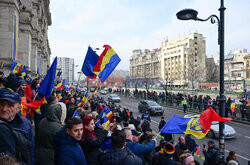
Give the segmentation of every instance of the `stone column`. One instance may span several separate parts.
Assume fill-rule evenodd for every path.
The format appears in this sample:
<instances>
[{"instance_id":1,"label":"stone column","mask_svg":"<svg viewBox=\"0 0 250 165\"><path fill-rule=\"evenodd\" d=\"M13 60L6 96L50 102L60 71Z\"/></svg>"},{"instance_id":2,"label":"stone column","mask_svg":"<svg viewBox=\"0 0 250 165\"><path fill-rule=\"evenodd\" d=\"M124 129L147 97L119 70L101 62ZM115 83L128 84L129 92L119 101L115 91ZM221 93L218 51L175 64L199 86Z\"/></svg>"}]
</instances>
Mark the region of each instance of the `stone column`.
<instances>
[{"instance_id":1,"label":"stone column","mask_svg":"<svg viewBox=\"0 0 250 165\"><path fill-rule=\"evenodd\" d=\"M14 45L14 41L15 21L15 15L18 19L19 17L19 6L17 0L1 0L0 5L0 51L0 56L1 60L3 60L5 64L5 68L4 71L6 71L6 74L10 72L9 70L11 66L13 59Z\"/></svg>"}]
</instances>

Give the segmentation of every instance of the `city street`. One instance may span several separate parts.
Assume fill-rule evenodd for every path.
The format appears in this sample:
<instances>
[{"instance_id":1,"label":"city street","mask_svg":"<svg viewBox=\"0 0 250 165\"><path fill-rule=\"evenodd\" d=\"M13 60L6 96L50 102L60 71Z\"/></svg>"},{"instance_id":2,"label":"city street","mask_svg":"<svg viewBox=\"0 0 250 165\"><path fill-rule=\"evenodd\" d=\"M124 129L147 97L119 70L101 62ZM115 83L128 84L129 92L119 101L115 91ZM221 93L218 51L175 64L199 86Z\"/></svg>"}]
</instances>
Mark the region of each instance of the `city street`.
<instances>
[{"instance_id":1,"label":"city street","mask_svg":"<svg viewBox=\"0 0 250 165\"><path fill-rule=\"evenodd\" d=\"M226 140L225 144L226 150L225 155L225 159L228 155L229 151L235 151L237 154L237 158L240 164L247 164L248 160L250 160L250 155L249 151L250 145L250 126L248 125L243 124L234 122L229 122L225 123L233 127L237 133L237 134L236 138L228 140ZM138 100L137 100L130 98L119 96L121 97L121 101L118 105L122 105L122 109L125 105L130 111L133 111L134 117L136 117L140 114L141 115L138 111ZM184 112L183 111L167 107L164 107L164 115L165 121L168 121L171 117L172 115L183 116L184 116ZM158 133L158 126L160 119L161 116L151 116L151 127L154 131ZM195 139L196 143L201 146L205 143L207 148L207 142L210 138L206 137L203 139L199 140ZM178 140L179 135L175 135L175 142L178 142L177 138ZM218 142L219 143L217 139L212 139L214 140L216 145L218 146ZM104 96L106 102L108 95L102 95L101 95L102 97ZM200 147L200 155L203 156L202 150ZM202 160L198 160L199 158L197 157L195 158L200 162L202 162ZM159 136L158 139L159 141Z\"/></svg>"}]
</instances>

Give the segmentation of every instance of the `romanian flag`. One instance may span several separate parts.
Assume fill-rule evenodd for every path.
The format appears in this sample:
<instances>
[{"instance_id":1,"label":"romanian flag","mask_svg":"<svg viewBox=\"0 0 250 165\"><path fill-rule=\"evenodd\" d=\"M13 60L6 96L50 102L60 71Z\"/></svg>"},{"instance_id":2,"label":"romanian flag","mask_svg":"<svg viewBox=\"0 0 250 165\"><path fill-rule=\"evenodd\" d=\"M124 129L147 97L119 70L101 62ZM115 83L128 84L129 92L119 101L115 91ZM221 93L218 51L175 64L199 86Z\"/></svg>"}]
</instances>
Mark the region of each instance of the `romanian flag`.
<instances>
[{"instance_id":1,"label":"romanian flag","mask_svg":"<svg viewBox=\"0 0 250 165\"><path fill-rule=\"evenodd\" d=\"M60 77L62 73L61 71L56 71L56 76Z\"/></svg>"},{"instance_id":2,"label":"romanian flag","mask_svg":"<svg viewBox=\"0 0 250 165\"><path fill-rule=\"evenodd\" d=\"M95 67L98 61L99 57L91 48L92 47L88 47L88 50L86 55L84 61L82 68L82 73L83 71L84 75L90 78L95 78L96 76L93 72L94 67Z\"/></svg>"},{"instance_id":3,"label":"romanian flag","mask_svg":"<svg viewBox=\"0 0 250 165\"><path fill-rule=\"evenodd\" d=\"M74 90L73 85L73 81L70 88L72 91Z\"/></svg>"},{"instance_id":4,"label":"romanian flag","mask_svg":"<svg viewBox=\"0 0 250 165\"><path fill-rule=\"evenodd\" d=\"M22 77L24 80L24 76L28 75L27 74L25 66L23 66L23 68L21 72Z\"/></svg>"},{"instance_id":5,"label":"romanian flag","mask_svg":"<svg viewBox=\"0 0 250 165\"><path fill-rule=\"evenodd\" d=\"M98 75L102 83L106 80L116 67L119 63L121 60L114 50L108 45L104 45L103 47L105 48L100 57L96 65L93 70L94 74Z\"/></svg>"},{"instance_id":6,"label":"romanian flag","mask_svg":"<svg viewBox=\"0 0 250 165\"><path fill-rule=\"evenodd\" d=\"M55 75L57 64L57 57L56 57L53 62L50 68L47 73L47 74L38 90L38 94L39 93L45 96L47 100L50 96L51 96L53 87L54 85Z\"/></svg>"},{"instance_id":7,"label":"romanian flag","mask_svg":"<svg viewBox=\"0 0 250 165\"><path fill-rule=\"evenodd\" d=\"M45 103L46 103L45 97L44 97L40 100L36 100L29 103L23 104L27 107L30 108L34 111L38 113L40 113L40 106Z\"/></svg>"},{"instance_id":8,"label":"romanian flag","mask_svg":"<svg viewBox=\"0 0 250 165\"><path fill-rule=\"evenodd\" d=\"M11 68L10 68L13 72L14 73L19 74L22 70L23 65L20 65L22 64L15 62L17 61L13 61Z\"/></svg>"},{"instance_id":9,"label":"romanian flag","mask_svg":"<svg viewBox=\"0 0 250 165\"><path fill-rule=\"evenodd\" d=\"M39 68L37 68L37 71L36 78L38 80L42 79L41 78L39 70Z\"/></svg>"},{"instance_id":10,"label":"romanian flag","mask_svg":"<svg viewBox=\"0 0 250 165\"><path fill-rule=\"evenodd\" d=\"M87 91L82 99L82 102L86 103L88 100L88 94Z\"/></svg>"},{"instance_id":11,"label":"romanian flag","mask_svg":"<svg viewBox=\"0 0 250 165\"><path fill-rule=\"evenodd\" d=\"M1 60L0 67L2 68L6 67L5 66L4 62L2 61Z\"/></svg>"},{"instance_id":12,"label":"romanian flag","mask_svg":"<svg viewBox=\"0 0 250 165\"><path fill-rule=\"evenodd\" d=\"M106 129L107 127L110 123L110 121L113 116L113 114L111 110L109 109L111 108L107 108L103 110L102 111L100 115L102 119L103 118L104 119L105 127ZM98 120L96 124L97 124L98 127L100 124L100 120Z\"/></svg>"},{"instance_id":13,"label":"romanian flag","mask_svg":"<svg viewBox=\"0 0 250 165\"><path fill-rule=\"evenodd\" d=\"M97 96L97 89L96 89L93 94L96 96Z\"/></svg>"},{"instance_id":14,"label":"romanian flag","mask_svg":"<svg viewBox=\"0 0 250 165\"><path fill-rule=\"evenodd\" d=\"M234 99L231 104L230 109L231 107L231 112L234 113L235 113L235 108L236 104L235 103L235 99Z\"/></svg>"},{"instance_id":15,"label":"romanian flag","mask_svg":"<svg viewBox=\"0 0 250 165\"><path fill-rule=\"evenodd\" d=\"M197 138L197 139L201 139L205 137L207 133L210 129L212 121L230 121L233 119L229 118L223 118L218 115L210 106L208 109L203 112L200 116L200 118L185 118L173 115L161 130L160 132L164 133L177 134L191 134Z\"/></svg>"},{"instance_id":16,"label":"romanian flag","mask_svg":"<svg viewBox=\"0 0 250 165\"><path fill-rule=\"evenodd\" d=\"M81 107L81 100L80 100L77 102L77 106L80 107Z\"/></svg>"},{"instance_id":17,"label":"romanian flag","mask_svg":"<svg viewBox=\"0 0 250 165\"><path fill-rule=\"evenodd\" d=\"M59 90L63 88L64 86L63 85L63 81L61 79L58 85L57 84L57 89L59 89Z\"/></svg>"}]
</instances>

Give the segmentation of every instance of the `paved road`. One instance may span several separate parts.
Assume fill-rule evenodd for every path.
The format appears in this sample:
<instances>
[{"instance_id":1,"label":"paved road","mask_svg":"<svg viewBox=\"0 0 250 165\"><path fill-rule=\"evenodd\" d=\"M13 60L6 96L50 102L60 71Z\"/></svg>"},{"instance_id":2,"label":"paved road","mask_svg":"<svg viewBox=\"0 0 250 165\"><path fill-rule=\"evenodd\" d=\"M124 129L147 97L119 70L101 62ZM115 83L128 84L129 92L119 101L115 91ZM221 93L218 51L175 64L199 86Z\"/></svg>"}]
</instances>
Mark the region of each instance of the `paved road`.
<instances>
[{"instance_id":1,"label":"paved road","mask_svg":"<svg viewBox=\"0 0 250 165\"><path fill-rule=\"evenodd\" d=\"M238 158L237 158L240 164L243 165L247 164L250 159L250 126L248 125L243 124L234 122L227 122L226 124L230 125L231 126L236 130L237 134L236 138L234 139L226 140L225 145L226 151L226 155L227 157L229 151L234 150L237 154ZM136 117L140 114L138 111L138 100L133 99L124 97L121 97L121 103L119 103L122 107L126 106L130 111L133 111L134 115L134 117ZM173 115L183 116L185 115L183 111L167 107L164 107L164 115L165 121L168 121L171 117ZM151 127L156 133L158 130L158 126L160 119L161 116L152 116L151 119ZM201 146L207 143L207 142L210 138L206 137L204 138L199 140L195 139L197 144ZM175 135L175 142L177 142L177 137L178 139L179 135ZM217 145L218 147L218 143L219 143L217 139L213 139ZM104 96L106 102L108 96L109 95ZM200 151L200 155L204 156L203 155L202 151ZM200 163L203 160L199 160ZM198 159L200 158L195 158Z\"/></svg>"}]
</instances>

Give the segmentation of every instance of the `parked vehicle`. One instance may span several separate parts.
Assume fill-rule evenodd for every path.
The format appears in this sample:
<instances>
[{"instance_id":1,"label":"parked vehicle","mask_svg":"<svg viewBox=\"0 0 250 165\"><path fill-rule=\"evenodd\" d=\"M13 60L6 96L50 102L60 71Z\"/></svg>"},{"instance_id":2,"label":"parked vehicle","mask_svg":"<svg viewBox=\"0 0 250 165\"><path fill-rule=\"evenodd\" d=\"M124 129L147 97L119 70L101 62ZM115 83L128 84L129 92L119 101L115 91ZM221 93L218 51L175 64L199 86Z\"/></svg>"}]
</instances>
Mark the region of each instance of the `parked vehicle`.
<instances>
[{"instance_id":1,"label":"parked vehicle","mask_svg":"<svg viewBox=\"0 0 250 165\"><path fill-rule=\"evenodd\" d=\"M155 101L147 100L142 100L144 101L140 101L138 105L138 109L140 113L141 112L143 113L147 110L149 111L150 115L163 115L164 111L162 106L158 105Z\"/></svg>"},{"instance_id":2,"label":"parked vehicle","mask_svg":"<svg viewBox=\"0 0 250 165\"><path fill-rule=\"evenodd\" d=\"M121 101L119 96L115 94L111 94L108 98L108 101L116 103L114 102L120 102Z\"/></svg>"},{"instance_id":3,"label":"parked vehicle","mask_svg":"<svg viewBox=\"0 0 250 165\"><path fill-rule=\"evenodd\" d=\"M102 90L101 89L100 94L105 95L107 94L107 91L106 90Z\"/></svg>"},{"instance_id":4,"label":"parked vehicle","mask_svg":"<svg viewBox=\"0 0 250 165\"><path fill-rule=\"evenodd\" d=\"M219 122L215 121L213 121L211 125L211 127L208 133L207 134L208 137L213 138L219 138ZM236 137L236 132L234 128L233 128L229 125L225 124L225 139L231 139ZM201 116L199 115L188 114L183 117L185 118L198 118Z\"/></svg>"}]
</instances>

